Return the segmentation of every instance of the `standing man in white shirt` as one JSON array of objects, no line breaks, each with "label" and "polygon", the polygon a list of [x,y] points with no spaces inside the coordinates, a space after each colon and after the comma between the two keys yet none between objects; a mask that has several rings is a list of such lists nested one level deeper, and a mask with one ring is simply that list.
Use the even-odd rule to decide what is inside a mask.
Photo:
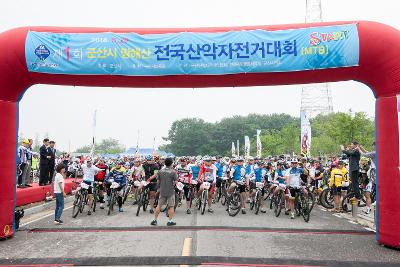
[{"label": "standing man in white shirt", "polygon": [[94,165],[93,166],[92,159],[88,158],[85,165],[84,163],[82,166],[83,176],[83,182],[89,185],[88,194],[88,205],[89,209],[87,214],[91,216],[91,210],[93,199],[93,194],[94,178],[98,171],[99,172],[103,170],[99,168]]},{"label": "standing man in white shirt", "polygon": [[66,197],[66,194],[64,190],[64,179],[66,176],[66,172],[64,164],[60,164],[56,166],[56,173],[54,183],[54,192],[56,199],[55,218],[54,223],[58,225],[63,223],[62,219],[61,221],[61,217],[64,207],[64,197]]}]

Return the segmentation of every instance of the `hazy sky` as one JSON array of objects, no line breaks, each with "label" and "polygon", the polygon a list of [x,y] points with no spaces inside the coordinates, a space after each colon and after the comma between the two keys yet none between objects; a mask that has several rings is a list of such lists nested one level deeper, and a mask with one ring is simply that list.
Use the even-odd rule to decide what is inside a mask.
[{"label": "hazy sky", "polygon": [[[299,117],[301,90],[301,85],[289,86],[230,88],[182,89],[99,88],[37,85],[28,90],[20,103],[20,132],[26,137],[34,137],[38,133],[41,139],[46,132],[51,139],[56,139],[58,148],[67,150],[70,142],[71,150],[90,142],[92,134],[92,123],[93,111],[97,108],[97,139],[112,137],[118,139],[128,147],[136,145],[137,133],[140,128],[140,147],[152,147],[156,135],[156,145],[162,144],[161,136],[166,136],[171,124],[174,120],[187,117],[198,117],[211,122],[217,121],[224,117],[236,115],[246,115],[250,113],[287,113]],[[147,27],[192,27],[215,26],[266,25],[274,24],[301,23],[305,21],[305,0],[282,0],[278,1],[262,0],[245,1],[223,0],[206,0],[200,1],[174,0],[162,1],[148,0],[144,1],[124,0],[103,1],[75,0],[62,1],[46,0],[34,1],[15,0],[2,2],[0,21],[0,32],[16,27],[44,25],[50,26]],[[399,1],[387,0],[322,0],[323,21],[362,20],[373,20],[388,24],[396,28],[400,29]],[[374,116],[375,100],[368,86],[355,82],[331,83],[334,111],[346,111],[350,109],[367,112],[370,116]]]}]

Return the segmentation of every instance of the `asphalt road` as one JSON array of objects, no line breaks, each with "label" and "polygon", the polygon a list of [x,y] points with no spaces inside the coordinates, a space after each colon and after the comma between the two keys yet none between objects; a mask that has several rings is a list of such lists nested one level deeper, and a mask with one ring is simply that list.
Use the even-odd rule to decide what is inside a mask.
[{"label": "asphalt road", "polygon": [[176,215],[177,226],[167,227],[165,214],[161,214],[156,227],[149,225],[154,216],[146,212],[136,217],[136,206],[125,204],[123,213],[115,212],[111,216],[106,216],[106,210],[99,210],[90,216],[84,213],[73,219],[71,209],[65,210],[62,218],[65,224],[54,226],[52,212],[48,211],[24,220],[25,225],[21,227],[14,238],[0,242],[0,265],[41,266],[95,265],[110,266],[136,265],[141,266],[150,265],[154,266],[165,265],[248,266],[400,266],[400,251],[386,248],[377,244],[375,234],[365,228],[333,215],[329,212],[314,208],[310,222],[306,224],[300,216],[293,220],[283,214],[277,219],[269,209],[266,214],[255,215],[251,210],[245,215],[239,214],[235,217],[228,216],[224,208],[219,204],[214,207],[214,214],[207,213],[202,216],[197,210],[188,216],[183,207],[178,208]]}]

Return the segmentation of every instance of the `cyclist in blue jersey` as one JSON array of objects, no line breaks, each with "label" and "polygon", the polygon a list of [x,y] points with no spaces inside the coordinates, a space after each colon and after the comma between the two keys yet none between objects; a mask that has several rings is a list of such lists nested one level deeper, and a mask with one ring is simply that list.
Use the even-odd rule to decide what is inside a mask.
[{"label": "cyclist in blue jersey", "polygon": [[221,192],[221,188],[222,180],[224,169],[224,165],[223,160],[220,159],[223,157],[219,156],[216,158],[215,167],[217,168],[216,173],[216,188],[219,195]]},{"label": "cyclist in blue jersey", "polygon": [[112,168],[111,170],[106,177],[105,182],[107,190],[108,201],[110,201],[110,194],[111,192],[110,187],[112,183],[112,181],[119,184],[119,186],[117,190],[118,192],[118,200],[119,212],[123,212],[122,206],[123,194],[127,179],[126,173],[126,169],[122,166],[125,164],[121,161],[119,161],[116,166],[116,167]]},{"label": "cyclist in blue jersey", "polygon": [[297,159],[292,159],[291,162],[291,168],[289,168],[286,172],[286,178],[287,186],[289,186],[289,190],[288,207],[290,211],[290,215],[291,219],[295,218],[294,208],[295,198],[295,194],[301,190],[302,190],[301,183],[301,175],[305,173],[303,169],[298,167],[298,163]]},{"label": "cyclist in blue jersey", "polygon": [[[254,199],[256,192],[256,183],[263,183],[265,184],[267,180],[267,170],[264,162],[260,162],[258,166],[254,169],[254,183],[250,182],[250,188],[252,191],[252,196]],[[260,201],[260,209],[262,213],[266,213],[266,211],[264,208],[264,201]],[[264,196],[265,192],[263,187],[262,192],[262,196]]]},{"label": "cyclist in blue jersey", "polygon": [[242,165],[244,165],[244,159],[240,157],[236,160],[236,165],[232,166],[230,173],[230,177],[231,176],[233,180],[230,187],[229,188],[228,193],[232,193],[234,191],[235,187],[238,187],[240,191],[241,197],[241,202],[242,214],[246,214],[245,206],[245,202],[247,198],[246,189],[249,185],[249,180],[246,176],[246,168]]}]

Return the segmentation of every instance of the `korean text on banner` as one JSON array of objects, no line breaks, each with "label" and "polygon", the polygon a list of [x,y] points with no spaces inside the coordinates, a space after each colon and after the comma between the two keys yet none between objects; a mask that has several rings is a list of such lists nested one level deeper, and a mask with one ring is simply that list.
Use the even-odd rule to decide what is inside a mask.
[{"label": "korean text on banner", "polygon": [[114,33],[110,32],[94,33],[70,33],[28,32],[25,44],[25,51],[27,68],[31,72],[62,74],[148,76],[175,75],[216,75],[246,73],[283,72],[357,66],[359,62],[359,41],[357,24],[345,24],[339,25],[274,31],[260,30],[249,30],[209,33],[186,32],[158,34]]}]

